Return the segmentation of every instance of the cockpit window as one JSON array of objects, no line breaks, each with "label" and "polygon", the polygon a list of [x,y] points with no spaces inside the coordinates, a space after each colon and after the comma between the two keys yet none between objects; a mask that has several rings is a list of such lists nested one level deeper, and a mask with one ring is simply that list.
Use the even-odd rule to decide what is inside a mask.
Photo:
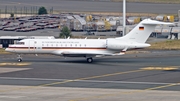
[{"label": "cockpit window", "polygon": [[23,45],[24,45],[24,42],[17,42],[14,44]]}]

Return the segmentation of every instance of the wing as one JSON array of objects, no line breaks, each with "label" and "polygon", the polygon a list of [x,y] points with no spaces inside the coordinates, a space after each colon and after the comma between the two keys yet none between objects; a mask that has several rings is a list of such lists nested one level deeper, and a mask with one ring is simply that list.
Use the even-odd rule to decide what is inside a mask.
[{"label": "wing", "polygon": [[65,50],[67,51],[56,50],[58,51],[53,51],[52,54],[65,56],[70,57],[97,57],[108,56],[123,55],[124,53],[125,52],[115,53],[111,53],[100,51],[71,51]]}]

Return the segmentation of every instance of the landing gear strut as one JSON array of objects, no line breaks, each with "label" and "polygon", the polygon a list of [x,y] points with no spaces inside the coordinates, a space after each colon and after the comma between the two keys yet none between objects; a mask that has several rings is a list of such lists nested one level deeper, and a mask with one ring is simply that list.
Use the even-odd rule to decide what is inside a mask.
[{"label": "landing gear strut", "polygon": [[18,54],[17,60],[18,62],[22,62],[22,59],[21,55]]},{"label": "landing gear strut", "polygon": [[90,63],[94,62],[92,61],[94,60],[90,57],[91,58],[87,58],[87,62]]}]

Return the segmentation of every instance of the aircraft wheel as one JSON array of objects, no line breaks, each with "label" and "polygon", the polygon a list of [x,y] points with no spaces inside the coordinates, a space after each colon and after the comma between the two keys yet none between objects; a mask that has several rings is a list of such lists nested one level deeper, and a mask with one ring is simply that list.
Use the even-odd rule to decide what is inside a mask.
[{"label": "aircraft wheel", "polygon": [[21,62],[22,62],[22,59],[19,59],[16,61]]},{"label": "aircraft wheel", "polygon": [[90,63],[94,62],[93,61],[93,59],[91,58],[87,58],[87,62]]}]

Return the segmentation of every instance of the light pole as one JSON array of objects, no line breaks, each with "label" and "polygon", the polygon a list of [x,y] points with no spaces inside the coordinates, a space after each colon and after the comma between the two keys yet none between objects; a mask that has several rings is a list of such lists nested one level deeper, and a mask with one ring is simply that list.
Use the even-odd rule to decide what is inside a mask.
[{"label": "light pole", "polygon": [[123,0],[123,37],[126,33],[126,0]]}]

